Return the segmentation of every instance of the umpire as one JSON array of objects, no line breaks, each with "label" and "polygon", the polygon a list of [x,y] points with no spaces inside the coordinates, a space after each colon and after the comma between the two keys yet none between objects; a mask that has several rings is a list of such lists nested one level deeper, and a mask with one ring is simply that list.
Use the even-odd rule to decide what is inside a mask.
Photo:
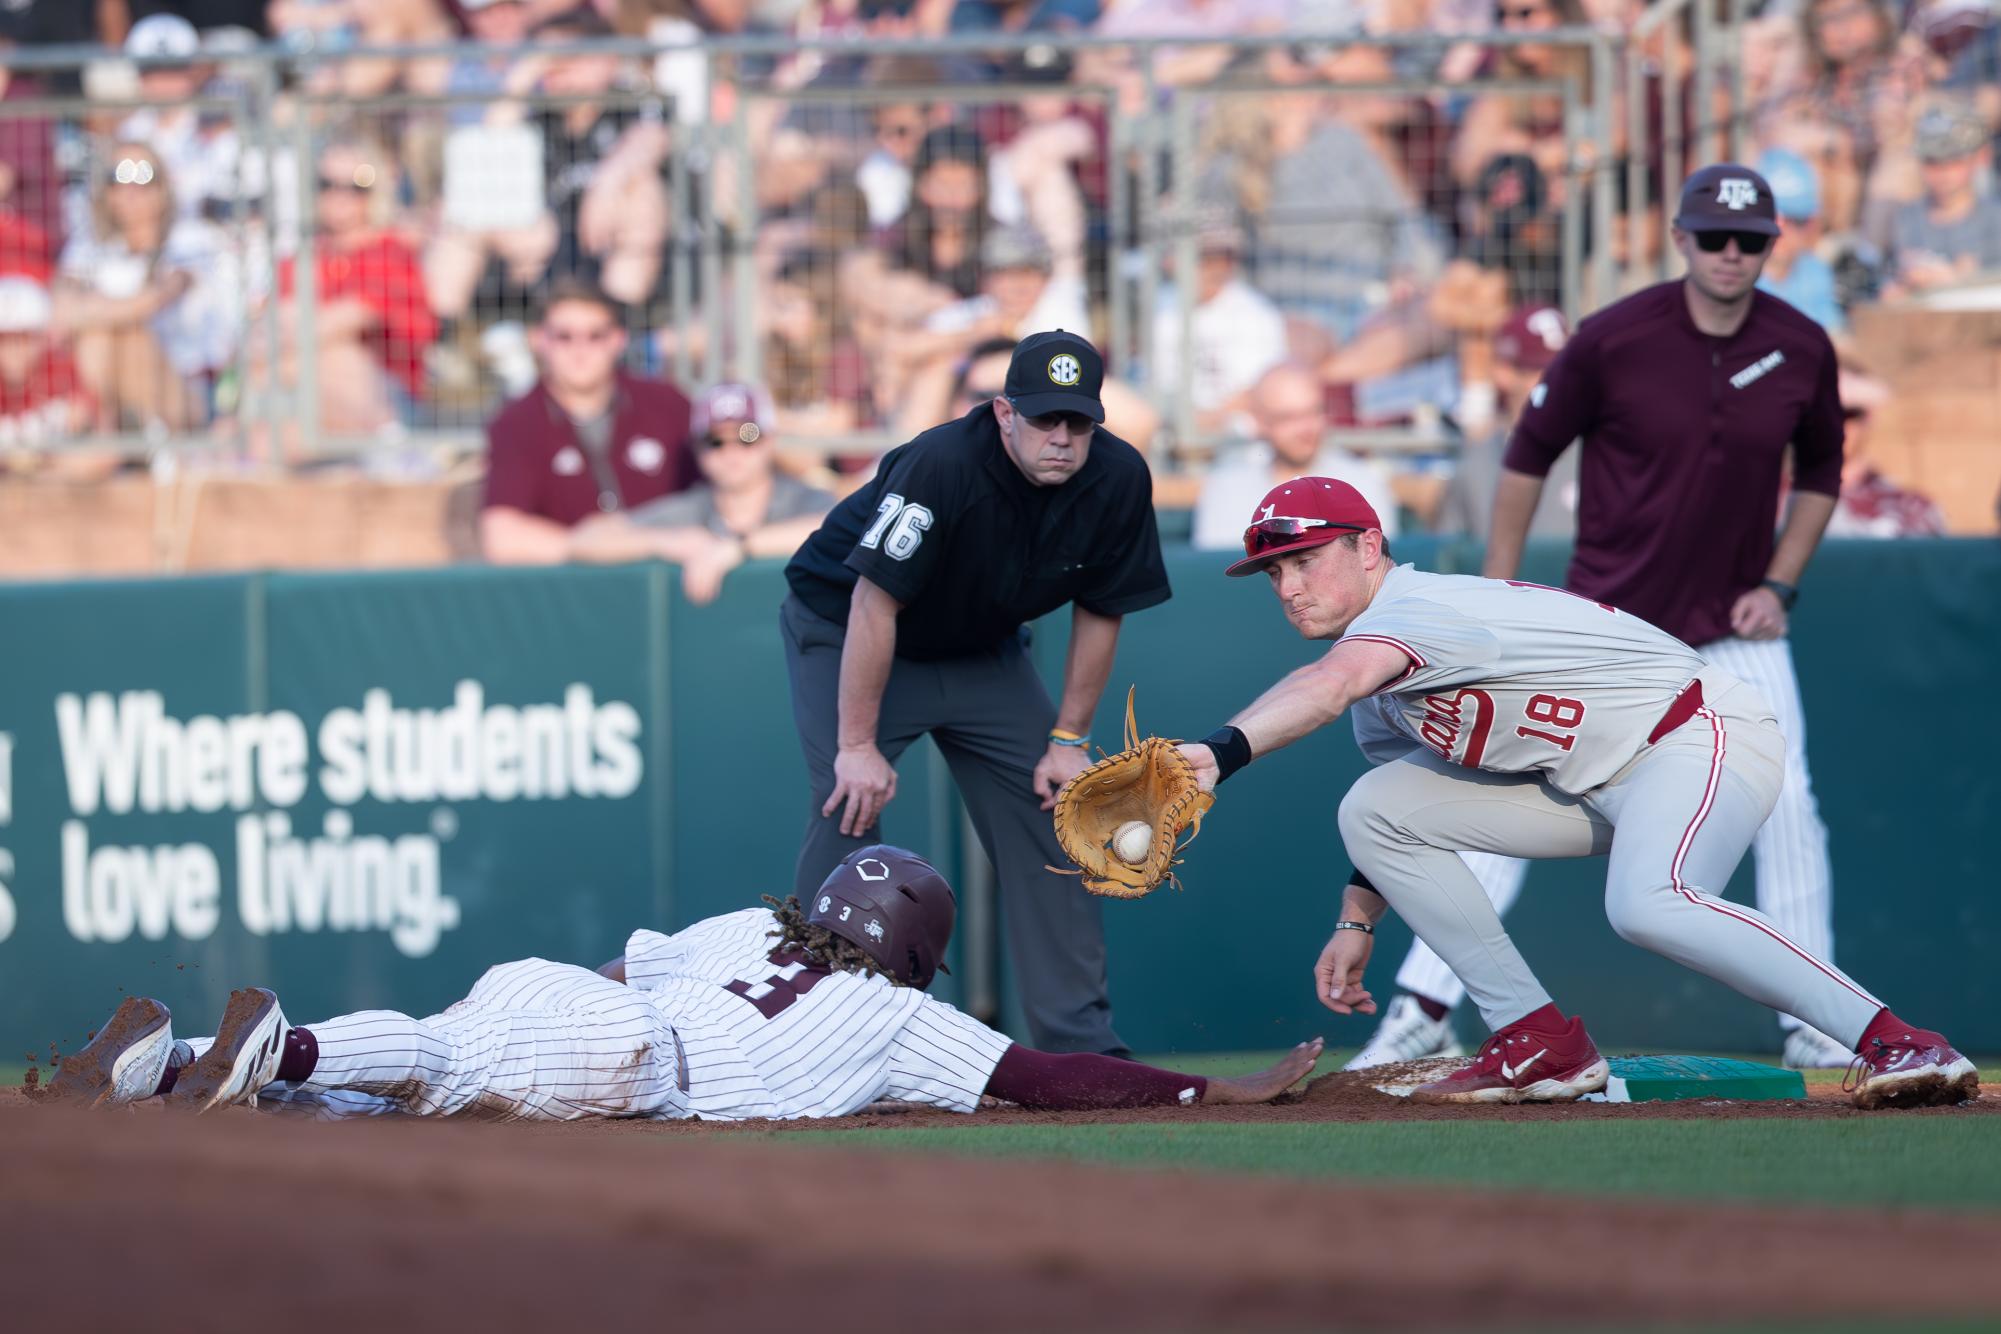
[{"label": "umpire", "polygon": [[[1003,889],[1009,953],[1035,1046],[1049,1051],[1127,1054],[1112,1026],[1099,902],[1046,867],[1063,862],[1049,815],[1057,790],[1088,763],[1087,732],[1113,662],[1122,617],[1170,597],[1155,521],[1149,469],[1133,446],[1101,430],[1103,362],[1087,339],[1059,331],[1030,335],[1014,348],[1002,395],[886,454],[874,480],[838,505],[787,566],[791,594],[781,612],[795,717],[812,785],[812,807],[798,862],[796,892],[806,897],[847,854],[863,845],[898,785],[893,763],[912,742],[928,732],[950,767]],[[1025,623],[1071,602],[1072,631],[1060,708],[1053,705],[1028,654]]]}]

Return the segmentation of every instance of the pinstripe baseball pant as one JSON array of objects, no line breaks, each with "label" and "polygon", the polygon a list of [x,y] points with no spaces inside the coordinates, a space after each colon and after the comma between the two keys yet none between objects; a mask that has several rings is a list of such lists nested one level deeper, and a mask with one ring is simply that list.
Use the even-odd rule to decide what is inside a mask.
[{"label": "pinstripe baseball pant", "polygon": [[[1826,828],[1820,817],[1807,768],[1805,717],[1788,640],[1756,641],[1730,637],[1703,646],[1699,651],[1715,666],[1753,687],[1771,706],[1786,740],[1784,782],[1772,811],[1752,842],[1756,873],[1756,899],[1759,912],[1808,952],[1826,960],[1834,957],[1831,900],[1831,871]],[[1399,989],[1456,1007],[1466,989],[1433,950],[1415,940],[1395,979]],[[1530,863],[1518,858],[1468,851],[1463,859],[1486,891],[1498,915],[1505,916],[1521,892]],[[1781,1013],[1781,1028],[1797,1028],[1800,1019]]]},{"label": "pinstripe baseball pant", "polygon": [[1461,979],[1491,1028],[1501,1028],[1551,1000],[1507,935],[1489,898],[1459,853],[1464,850],[1540,859],[1608,854],[1606,912],[1620,936],[1726,984],[1752,1000],[1799,1017],[1852,1048],[1882,1003],[1760,914],[1717,897],[1767,816],[1782,785],[1788,744],[1758,692],[1715,671],[1710,701],[1693,719],[1648,748],[1608,783],[1578,797],[1558,792],[1536,777],[1463,769],[1420,749],[1359,778],[1342,803],[1339,823],[1350,857],[1416,932]]},{"label": "pinstripe baseball pant", "polygon": [[[641,993],[579,966],[532,959],[494,966],[482,976],[465,999],[424,1020],[393,1011],[363,1011],[305,1025],[318,1041],[319,1062],[309,1079],[260,1093],[260,1103],[332,1117],[399,1112],[422,1115],[467,1115],[483,1119],[572,1120],[586,1117],[685,1116],[687,1098],[677,1087],[676,1043],[666,1016]],[[198,1056],[213,1040],[193,1039]]]}]

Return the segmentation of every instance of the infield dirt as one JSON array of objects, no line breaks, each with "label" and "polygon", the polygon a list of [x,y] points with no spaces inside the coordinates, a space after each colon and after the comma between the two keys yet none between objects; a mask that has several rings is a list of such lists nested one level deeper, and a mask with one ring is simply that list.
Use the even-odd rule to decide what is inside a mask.
[{"label": "infield dirt", "polygon": [[[0,1254],[7,1257],[9,1326],[46,1331],[156,1322],[177,1308],[201,1311],[201,1329],[383,1325],[543,1331],[654,1321],[673,1329],[813,1327],[828,1334],[912,1325],[959,1330],[1194,1330],[1596,1325],[1732,1317],[1964,1313],[2001,1304],[2001,1216],[1649,1202],[1169,1172],[752,1142],[705,1124],[629,1122],[501,1126],[388,1118],[337,1125],[233,1111],[194,1119],[147,1106],[98,1112],[39,1104],[12,1089],[1,1095]],[[1279,1108],[1090,1114],[1103,1120],[1355,1120],[1448,1115],[1372,1093],[1352,1077],[1327,1077]],[[1517,1118],[1744,1115],[1745,1106],[1506,1108]],[[967,1123],[957,1116],[850,1117],[837,1125]],[[1785,1115],[1858,1116],[1830,1098],[1813,1098]],[[1994,1115],[2001,1098],[1966,1107],[1895,1115]],[[1051,1117],[1001,1111],[995,1123],[1033,1123]],[[1895,1284],[1840,1279],[1895,1273]]]}]

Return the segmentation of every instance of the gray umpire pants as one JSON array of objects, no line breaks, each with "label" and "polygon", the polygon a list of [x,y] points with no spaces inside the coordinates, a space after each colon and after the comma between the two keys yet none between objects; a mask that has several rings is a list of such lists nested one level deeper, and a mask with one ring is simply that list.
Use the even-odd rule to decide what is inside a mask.
[{"label": "gray umpire pants", "polygon": [[1609,855],[1604,909],[1618,935],[1731,987],[1756,1002],[1797,1017],[1852,1047],[1883,1004],[1844,973],[1793,940],[1762,914],[1719,897],[1777,798],[1784,775],[1786,743],[1769,708],[1754,689],[1711,667],[1700,674],[1708,704],[1599,787],[1576,797],[1562,793],[1535,777],[1464,769],[1422,749],[1373,769],[1354,784],[1340,807],[1340,828],[1350,857],[1426,944],[1458,975],[1495,1030],[1549,1003],[1550,998],[1513,944],[1462,850],[1534,859]]},{"label": "gray umpire pants", "polygon": [[[996,870],[1009,957],[1034,1047],[1051,1052],[1124,1052],[1125,1046],[1112,1027],[1100,902],[1081,888],[1076,878],[1051,873],[1046,866],[1066,864],[1051,818],[1032,789],[1033,769],[1045,752],[1057,711],[1025,649],[1012,641],[991,652],[928,663],[895,658],[881,704],[876,744],[893,764],[913,741],[928,732],[949,766],[980,841]],[[833,790],[838,724],[838,682],[846,628],[821,616],[789,596],[780,612],[795,718],[812,788],[807,825],[798,860],[794,891],[805,901],[845,855],[881,836],[847,837],[840,832],[840,808],[829,818],[819,813]]]}]

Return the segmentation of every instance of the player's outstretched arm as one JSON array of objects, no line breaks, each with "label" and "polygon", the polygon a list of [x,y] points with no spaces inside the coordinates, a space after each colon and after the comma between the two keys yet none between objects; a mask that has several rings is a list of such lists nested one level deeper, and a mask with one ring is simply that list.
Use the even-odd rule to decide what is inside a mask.
[{"label": "player's outstretched arm", "polygon": [[[1411,662],[1402,650],[1380,641],[1337,642],[1322,658],[1288,674],[1237,715],[1217,736],[1234,728],[1249,748],[1239,763],[1288,746],[1340,717],[1351,705],[1408,672]],[[1203,741],[1180,746],[1205,792],[1229,775],[1221,769],[1215,748]]]},{"label": "player's outstretched arm", "polygon": [[1324,1039],[1316,1037],[1293,1048],[1271,1067],[1247,1076],[1210,1079],[1202,1098],[1204,1104],[1256,1104],[1269,1102],[1311,1073],[1324,1047]]},{"label": "player's outstretched arm", "polygon": [[1016,1045],[1010,1046],[988,1080],[986,1095],[1035,1110],[1087,1110],[1197,1104],[1241,1104],[1269,1102],[1311,1072],[1325,1044],[1318,1037],[1295,1047],[1269,1069],[1238,1078],[1208,1078],[1163,1069],[1128,1060],[1090,1054],[1055,1055]]}]

